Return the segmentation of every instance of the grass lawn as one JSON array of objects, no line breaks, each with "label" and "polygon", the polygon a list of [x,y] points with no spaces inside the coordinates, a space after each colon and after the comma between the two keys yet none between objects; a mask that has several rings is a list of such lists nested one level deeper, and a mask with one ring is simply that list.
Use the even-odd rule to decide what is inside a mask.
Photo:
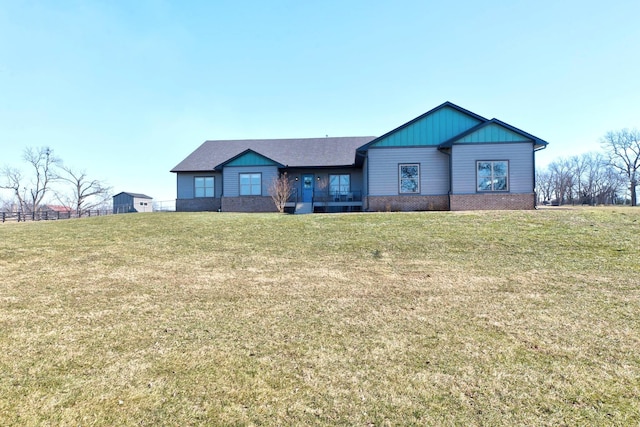
[{"label": "grass lawn", "polygon": [[135,214],[60,221],[0,224],[0,425],[640,425],[640,208],[592,209],[456,213],[451,212],[311,215],[188,213]]}]

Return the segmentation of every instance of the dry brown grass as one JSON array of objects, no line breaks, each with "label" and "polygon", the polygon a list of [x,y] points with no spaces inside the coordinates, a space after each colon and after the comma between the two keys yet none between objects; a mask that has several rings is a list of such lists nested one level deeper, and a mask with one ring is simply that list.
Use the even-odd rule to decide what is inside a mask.
[{"label": "dry brown grass", "polygon": [[640,423],[640,262],[640,209],[580,209],[565,211],[332,215],[142,214],[0,226],[0,417],[3,425],[396,425],[400,424],[461,425],[627,425]]}]

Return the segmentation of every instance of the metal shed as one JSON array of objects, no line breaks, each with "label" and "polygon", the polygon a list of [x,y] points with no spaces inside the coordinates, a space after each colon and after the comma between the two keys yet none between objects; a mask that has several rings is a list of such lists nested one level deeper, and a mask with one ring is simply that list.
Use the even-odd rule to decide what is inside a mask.
[{"label": "metal shed", "polygon": [[122,192],[113,196],[113,213],[115,214],[119,213],[142,212],[153,212],[153,201],[152,197],[140,193]]}]

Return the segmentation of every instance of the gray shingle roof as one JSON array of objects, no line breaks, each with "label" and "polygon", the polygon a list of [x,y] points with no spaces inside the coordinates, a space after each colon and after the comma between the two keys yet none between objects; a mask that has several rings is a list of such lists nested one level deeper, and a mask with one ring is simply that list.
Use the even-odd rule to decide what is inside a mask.
[{"label": "gray shingle roof", "polygon": [[124,192],[121,192],[112,197],[115,197],[121,194],[125,194],[135,198],[151,199],[153,198],[144,194],[138,193]]},{"label": "gray shingle roof", "polygon": [[310,167],[345,166],[356,164],[356,149],[376,138],[372,136],[365,137],[345,137],[290,139],[234,140],[214,140],[206,141],[199,147],[171,170],[171,172],[183,172],[210,171],[232,158],[247,150],[251,150],[285,166],[292,167]]}]

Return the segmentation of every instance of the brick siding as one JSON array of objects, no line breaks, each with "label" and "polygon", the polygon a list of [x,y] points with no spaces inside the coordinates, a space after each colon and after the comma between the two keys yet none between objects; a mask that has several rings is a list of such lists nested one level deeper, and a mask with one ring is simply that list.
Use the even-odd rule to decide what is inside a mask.
[{"label": "brick siding", "polygon": [[238,197],[222,197],[222,212],[276,212],[277,210],[274,202],[271,197],[257,196],[242,196]]},{"label": "brick siding", "polygon": [[368,196],[365,205],[366,210],[371,211],[419,211],[442,210],[449,210],[449,199],[448,195],[423,196]]},{"label": "brick siding", "polygon": [[535,208],[535,197],[534,193],[524,194],[502,194],[493,193],[489,194],[450,195],[450,206],[452,211],[471,210],[526,210]]},{"label": "brick siding", "polygon": [[195,198],[191,199],[176,199],[176,211],[181,212],[189,212],[212,211],[218,211],[221,206],[221,202],[220,198]]}]

